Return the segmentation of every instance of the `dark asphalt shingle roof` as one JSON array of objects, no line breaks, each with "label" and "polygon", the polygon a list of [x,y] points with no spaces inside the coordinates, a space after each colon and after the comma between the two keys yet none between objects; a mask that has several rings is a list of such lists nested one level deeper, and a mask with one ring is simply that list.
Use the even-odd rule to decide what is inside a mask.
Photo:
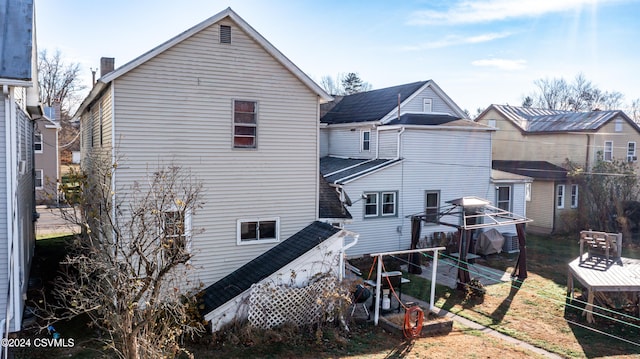
[{"label": "dark asphalt shingle roof", "polygon": [[568,171],[561,167],[545,161],[532,161],[510,160],[492,160],[492,168],[498,170],[517,174],[530,177],[539,180],[550,180],[559,181],[566,180]]},{"label": "dark asphalt shingle roof", "polygon": [[31,68],[32,64],[33,28],[33,0],[0,0],[0,43],[0,78],[19,80],[32,80]]},{"label": "dark asphalt shingle roof", "polygon": [[386,125],[410,125],[433,126],[445,125],[448,126],[454,126],[475,127],[482,128],[487,126],[470,120],[461,118],[447,114],[421,113],[405,113],[400,116],[400,121],[397,117],[390,120]]},{"label": "dark asphalt shingle roof", "polygon": [[[327,156],[320,159],[320,170],[322,174],[329,183],[340,183],[340,180],[351,180],[367,174],[371,172],[398,162],[402,159],[377,159],[373,160],[361,159],[346,159]],[[337,171],[337,173],[327,176],[327,175]]]},{"label": "dark asphalt shingle roof", "polygon": [[340,200],[340,198],[335,188],[331,187],[325,178],[320,175],[319,182],[319,219],[352,219],[351,215]]},{"label": "dark asphalt shingle roof", "polygon": [[341,230],[326,223],[316,221],[243,266],[205,289],[203,297],[204,307],[202,314],[206,314],[239,295],[256,283],[276,272],[337,233]]},{"label": "dark asphalt shingle roof", "polygon": [[556,132],[580,132],[595,131],[608,122],[620,115],[624,119],[633,127],[640,132],[640,129],[637,124],[629,119],[624,112],[617,110],[601,111],[579,112],[535,108],[531,108],[503,105],[492,105],[497,111],[501,113],[521,128],[522,131],[533,133]]},{"label": "dark asphalt shingle roof", "polygon": [[401,102],[403,102],[410,96],[427,83],[427,81],[422,81],[359,93],[346,96],[325,114],[320,120],[323,123],[331,124],[375,121],[379,120],[386,115],[398,105],[398,93],[401,97]]}]

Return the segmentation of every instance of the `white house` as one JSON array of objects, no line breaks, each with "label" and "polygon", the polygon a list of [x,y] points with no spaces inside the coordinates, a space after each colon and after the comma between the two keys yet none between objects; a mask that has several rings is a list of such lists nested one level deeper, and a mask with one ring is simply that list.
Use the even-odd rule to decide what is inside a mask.
[{"label": "white house", "polygon": [[[343,227],[360,234],[359,242],[346,253],[351,256],[377,252],[409,249],[411,240],[411,215],[421,213],[437,213],[450,200],[468,196],[486,198],[496,206],[524,216],[525,190],[531,178],[492,171],[491,152],[491,136],[494,129],[467,119],[465,114],[433,81],[429,80],[346,96],[324,106],[321,122],[321,173],[330,184],[343,193],[353,219]],[[452,227],[423,223],[422,234],[427,236],[435,232],[454,232]],[[504,232],[515,232],[513,226],[498,229]],[[449,217],[449,222],[457,220]]]},{"label": "white house", "polygon": [[4,25],[0,27],[0,84],[2,90],[2,98],[0,102],[0,146],[2,150],[0,164],[0,337],[4,337],[7,329],[11,332],[21,330],[21,325],[30,267],[35,245],[34,219],[35,207],[34,184],[34,127],[33,120],[40,118],[43,114],[38,97],[37,68],[37,51],[36,47],[34,5],[32,0],[0,0],[0,18]]},{"label": "white house", "polygon": [[[206,318],[218,324],[216,308],[246,292],[250,285],[294,268],[314,268],[312,263],[328,261],[315,247],[343,248],[346,232],[316,221],[319,216],[319,161],[318,150],[319,104],[332,99],[329,95],[231,9],[226,9],[115,70],[113,59],[103,58],[101,76],[74,116],[80,118],[82,166],[88,169],[95,155],[111,160],[122,157],[112,182],[115,189],[127,188],[146,175],[149,168],[173,161],[190,170],[204,185],[203,208],[176,229],[187,239],[179,243],[193,252],[192,266],[197,269],[196,278],[206,286]],[[295,254],[267,260],[268,266],[261,260],[266,253]],[[306,246],[292,248],[298,238],[307,238]],[[191,228],[204,229],[202,234],[190,237]],[[330,251],[335,258],[341,257],[338,251]],[[306,263],[295,262],[304,257]],[[243,281],[232,280],[241,275]],[[234,286],[227,286],[230,277]]]}]

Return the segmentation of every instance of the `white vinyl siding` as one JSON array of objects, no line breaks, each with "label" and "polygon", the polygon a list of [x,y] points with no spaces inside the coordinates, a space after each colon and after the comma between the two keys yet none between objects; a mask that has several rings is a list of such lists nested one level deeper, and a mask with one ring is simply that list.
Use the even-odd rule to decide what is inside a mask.
[{"label": "white vinyl siding", "polygon": [[[364,158],[368,159],[374,157],[377,144],[376,131],[372,131],[370,127],[357,127],[355,126],[351,128],[347,127],[325,129],[328,133],[328,155],[353,158]],[[370,132],[370,151],[362,151],[362,134],[365,130]]]},{"label": "white vinyl siding", "polygon": [[[271,248],[274,244],[263,241],[237,249],[237,219],[279,217],[279,238],[284,240],[317,219],[318,145],[318,96],[229,20],[225,19],[222,24],[232,26],[232,44],[219,44],[219,23],[208,27],[172,47],[115,80],[113,106],[115,121],[113,137],[117,140],[117,151],[125,158],[115,177],[115,185],[119,190],[143,179],[151,167],[176,163],[192,172],[193,177],[204,183],[203,208],[192,215],[193,228],[202,228],[204,232],[192,237],[194,252],[192,264],[197,270],[198,279],[206,285],[210,285]],[[231,116],[233,99],[258,101],[258,150],[236,150],[230,145],[233,123]],[[355,152],[359,150],[359,131],[354,131]]]}]

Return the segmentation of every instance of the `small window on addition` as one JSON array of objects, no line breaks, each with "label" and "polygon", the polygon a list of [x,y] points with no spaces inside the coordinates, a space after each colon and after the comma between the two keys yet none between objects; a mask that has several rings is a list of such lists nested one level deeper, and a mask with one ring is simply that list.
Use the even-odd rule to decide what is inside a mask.
[{"label": "small window on addition", "polygon": [[226,44],[230,44],[231,42],[231,26],[225,25],[220,25],[220,43]]}]

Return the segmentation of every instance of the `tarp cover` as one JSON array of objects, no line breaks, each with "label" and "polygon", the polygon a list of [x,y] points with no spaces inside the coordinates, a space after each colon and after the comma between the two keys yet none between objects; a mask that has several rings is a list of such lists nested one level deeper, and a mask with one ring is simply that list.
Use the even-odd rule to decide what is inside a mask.
[{"label": "tarp cover", "polygon": [[475,250],[477,254],[486,255],[497,253],[501,253],[504,242],[504,236],[494,228],[490,229],[481,233],[478,238],[476,242]]}]

